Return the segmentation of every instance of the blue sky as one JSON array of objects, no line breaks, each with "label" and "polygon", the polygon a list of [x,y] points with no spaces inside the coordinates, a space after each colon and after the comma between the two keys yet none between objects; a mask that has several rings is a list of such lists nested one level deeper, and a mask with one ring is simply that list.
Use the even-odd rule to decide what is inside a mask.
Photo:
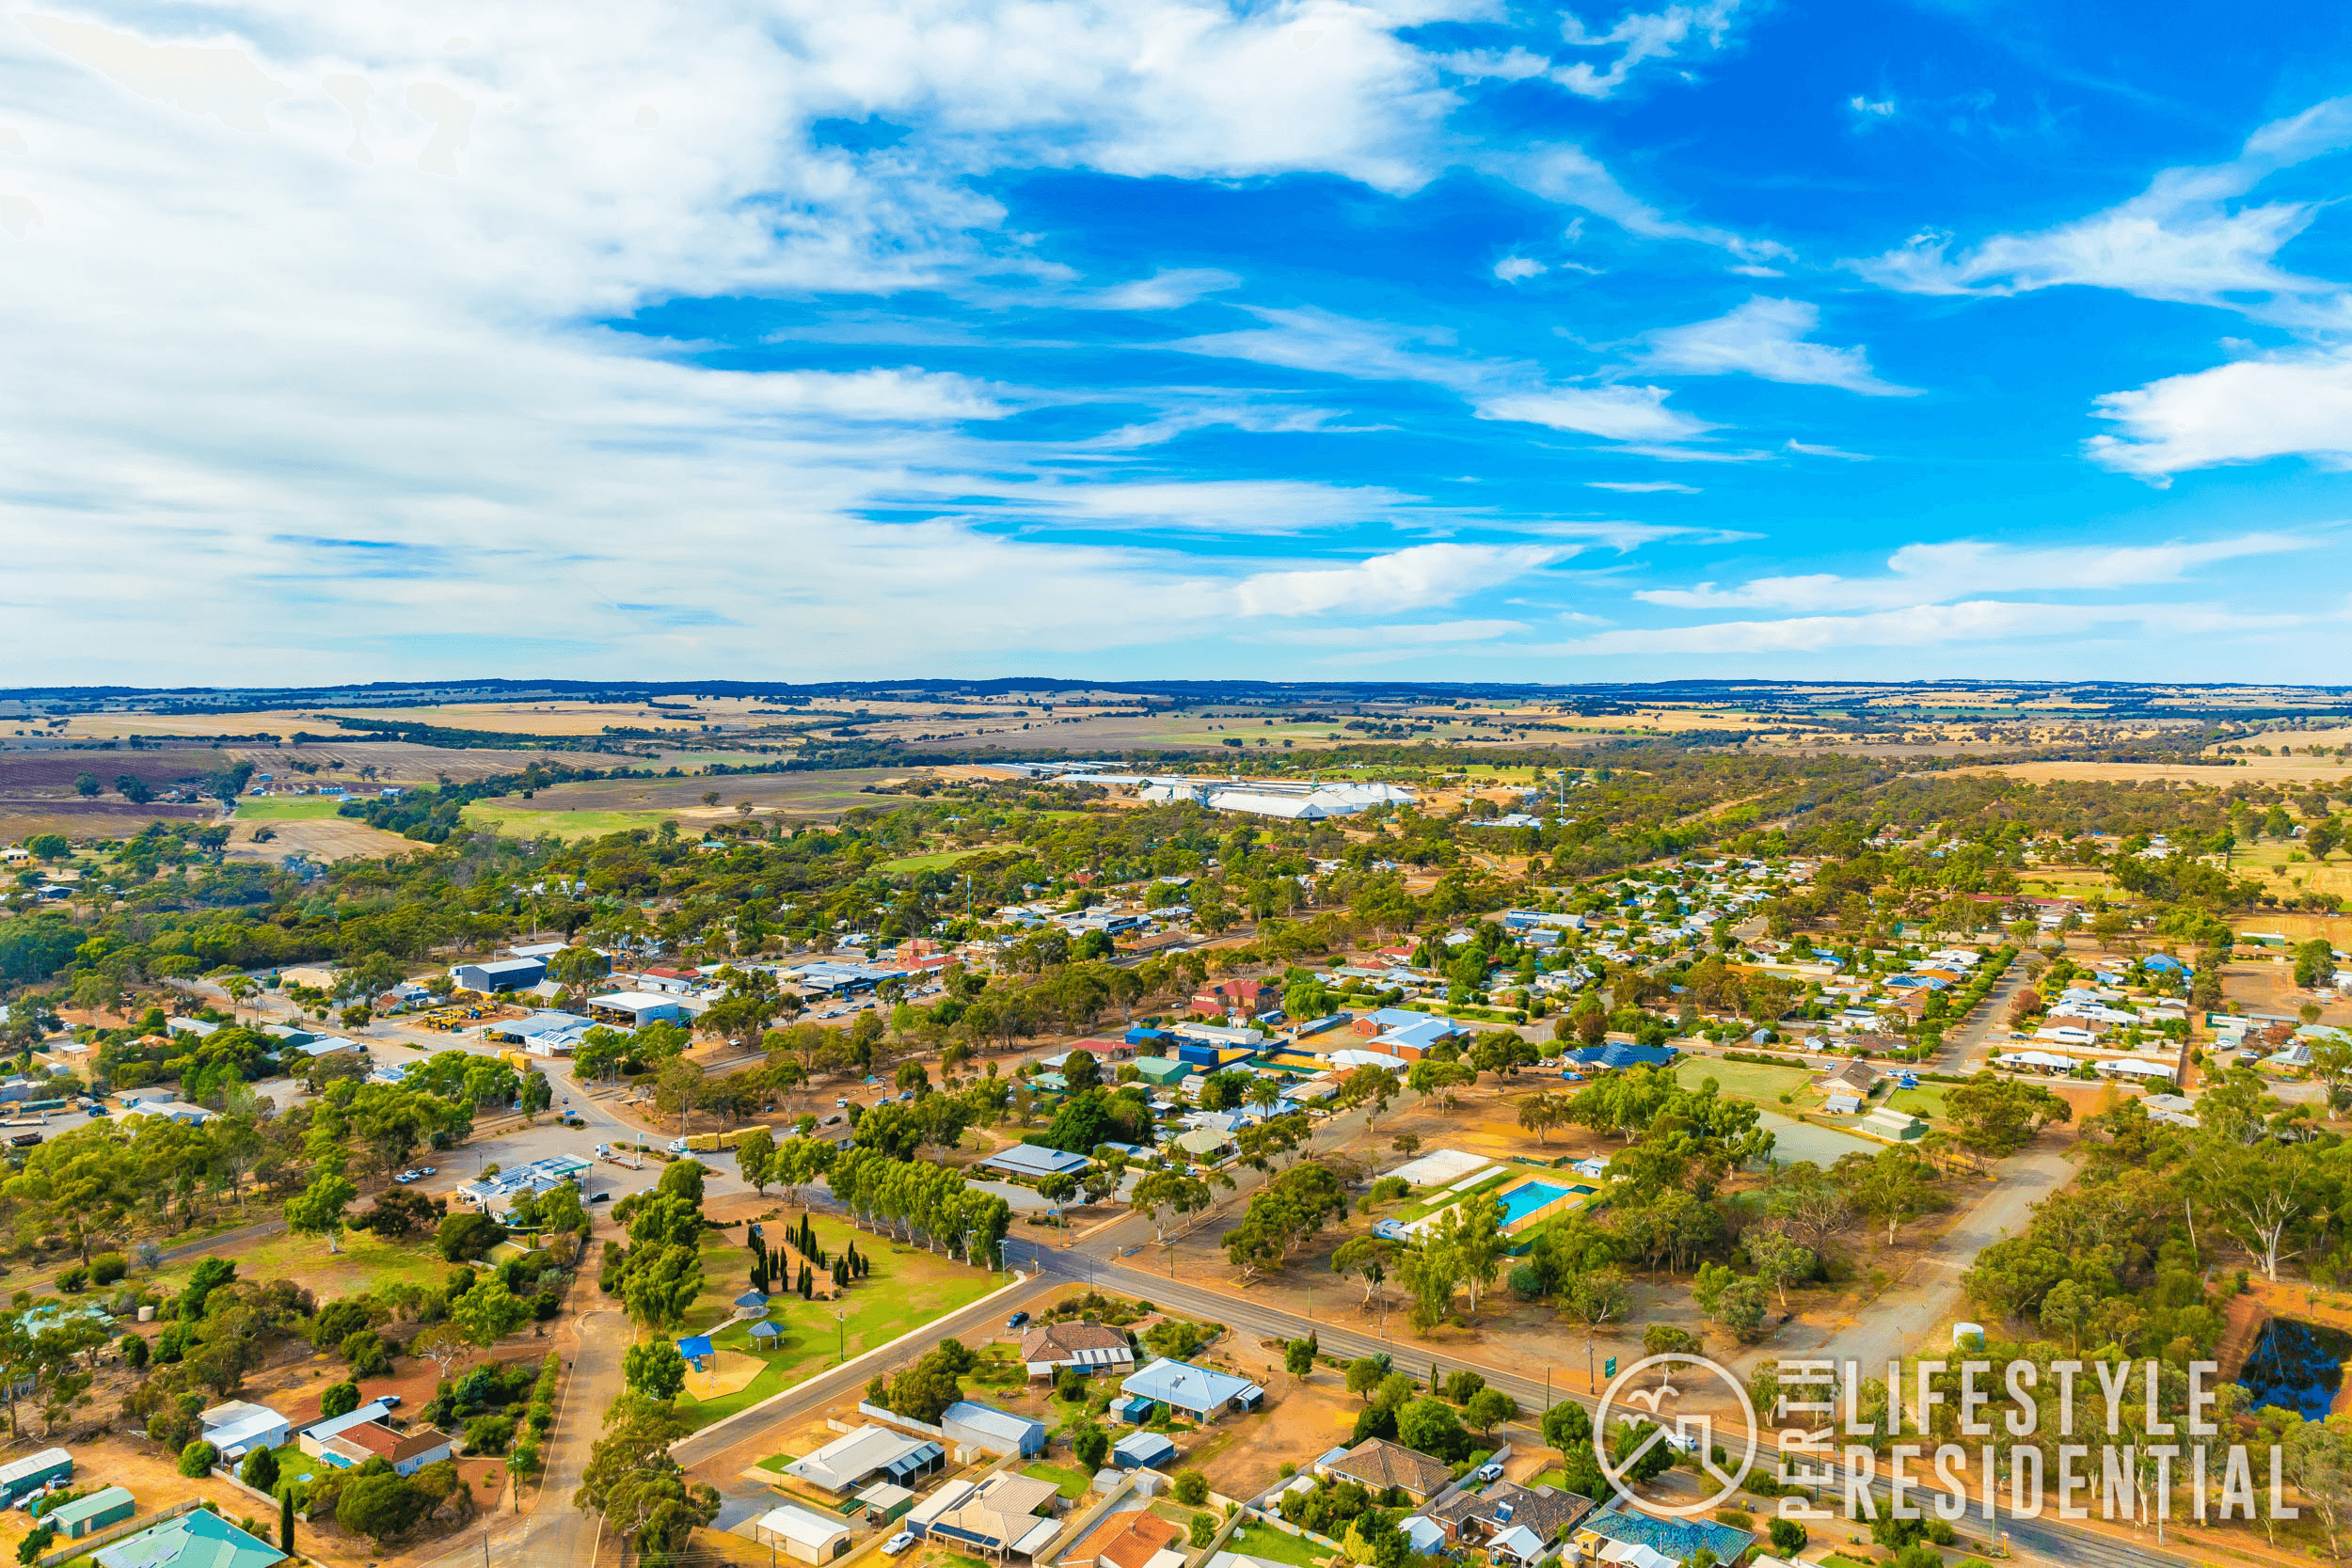
[{"label": "blue sky", "polygon": [[590,26],[545,0],[288,9],[230,3],[26,11],[0,26],[19,105],[0,113],[0,261],[11,342],[0,508],[20,569],[1,592],[21,679],[163,682],[499,674],[828,677],[1008,673],[1581,681],[1711,675],[2342,680],[2345,464],[2352,459],[2352,224],[2337,202],[2352,155],[2352,37],[2340,8],[1915,4],[1523,8],[1432,0],[1263,5],[667,0]]}]

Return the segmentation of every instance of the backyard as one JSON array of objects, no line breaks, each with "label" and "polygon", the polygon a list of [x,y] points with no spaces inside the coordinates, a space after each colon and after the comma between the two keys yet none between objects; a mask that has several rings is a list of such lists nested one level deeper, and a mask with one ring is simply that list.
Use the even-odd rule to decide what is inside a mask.
[{"label": "backyard", "polygon": [[1225,1549],[1246,1557],[1292,1565],[1295,1568],[1317,1568],[1327,1555],[1311,1543],[1252,1519],[1240,1526],[1228,1537]]}]

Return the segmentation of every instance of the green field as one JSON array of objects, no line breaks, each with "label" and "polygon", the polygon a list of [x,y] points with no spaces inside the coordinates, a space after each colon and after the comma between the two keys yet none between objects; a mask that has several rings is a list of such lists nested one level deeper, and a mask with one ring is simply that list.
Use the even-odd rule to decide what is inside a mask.
[{"label": "green field", "polygon": [[[854,1236],[859,1253],[871,1259],[871,1271],[839,1305],[778,1296],[771,1300],[770,1319],[785,1331],[773,1349],[754,1351],[748,1323],[737,1323],[712,1336],[714,1348],[754,1354],[767,1366],[745,1388],[710,1400],[681,1399],[681,1412],[698,1429],[766,1399],[837,1357],[854,1357],[975,1300],[1004,1282],[1003,1278],[914,1246],[902,1246],[830,1218],[816,1221],[819,1244],[831,1259]],[[733,1298],[747,1290],[752,1258],[740,1228],[705,1233],[702,1257],[708,1282],[679,1331],[681,1337],[705,1332],[733,1314]]]},{"label": "green field", "polygon": [[[323,1239],[284,1233],[220,1255],[236,1264],[238,1278],[257,1282],[286,1278],[310,1289],[320,1300],[362,1293],[384,1284],[411,1283],[432,1288],[444,1282],[451,1269],[429,1242],[386,1242],[369,1232],[346,1228],[340,1242],[341,1251],[330,1255]],[[168,1291],[185,1282],[199,1259],[192,1257],[157,1270],[152,1288]]]},{"label": "green field", "polygon": [[902,856],[876,863],[871,870],[887,874],[910,874],[950,867],[971,855],[983,852],[978,850],[949,850]]},{"label": "green field", "polygon": [[1677,1065],[1677,1082],[1693,1088],[1709,1076],[1717,1080],[1724,1094],[1762,1103],[1776,1103],[1781,1093],[1801,1089],[1813,1076],[1803,1069],[1716,1060],[1711,1058],[1692,1058]]},{"label": "green field", "polygon": [[330,819],[338,816],[342,802],[331,799],[313,797],[246,799],[238,800],[234,817],[239,822],[283,821]]},{"label": "green field", "polygon": [[1252,1520],[1240,1526],[1227,1539],[1224,1549],[1243,1556],[1292,1565],[1295,1568],[1317,1568],[1326,1554],[1311,1543]]},{"label": "green field", "polygon": [[516,835],[593,838],[637,829],[658,831],[663,821],[676,817],[675,811],[630,811],[592,809],[542,811],[516,805],[478,802],[463,807],[460,817],[468,826]]},{"label": "green field", "polygon": [[1947,1115],[1944,1101],[1945,1090],[1942,1086],[1924,1085],[1916,1089],[1898,1089],[1891,1092],[1885,1103],[1894,1108],[1935,1120],[1944,1120]]}]

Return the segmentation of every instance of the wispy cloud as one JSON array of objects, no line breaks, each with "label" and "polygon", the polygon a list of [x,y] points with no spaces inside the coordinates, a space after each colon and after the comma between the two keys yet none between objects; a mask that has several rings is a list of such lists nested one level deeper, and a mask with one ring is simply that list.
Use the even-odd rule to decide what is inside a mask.
[{"label": "wispy cloud", "polygon": [[1387,614],[1449,604],[1474,592],[1493,588],[1575,554],[1574,546],[1449,544],[1417,546],[1344,565],[1263,572],[1246,578],[1233,590],[1236,608],[1247,616],[1302,616],[1344,611],[1359,614]]},{"label": "wispy cloud", "polygon": [[2142,546],[2026,549],[1977,541],[1907,545],[1888,557],[1886,578],[1851,578],[1824,574],[1761,578],[1731,589],[1706,582],[1689,590],[1640,590],[1634,597],[1657,605],[1693,609],[1759,608],[1806,610],[1892,608],[1957,599],[1992,592],[2108,590],[2178,581],[2200,567],[2243,558],[2293,552],[2318,546],[2319,538],[2259,531],[2217,540]]},{"label": "wispy cloud", "polygon": [[1743,373],[1776,382],[1826,386],[1872,396],[1911,396],[1917,389],[1886,383],[1871,372],[1866,349],[1835,347],[1804,341],[1820,325],[1820,309],[1808,302],[1756,296],[1718,319],[1647,333],[1637,365],[1646,371],[1685,374]]},{"label": "wispy cloud", "polygon": [[1555,146],[1489,162],[1495,172],[1550,200],[1584,209],[1634,234],[1649,238],[1688,241],[1719,248],[1749,261],[1793,260],[1794,251],[1775,241],[1749,237],[1716,226],[1691,223],[1669,217],[1655,206],[1634,197],[1597,160],[1579,147]]},{"label": "wispy cloud", "polygon": [[1527,652],[1579,655],[1809,653],[1858,647],[1927,647],[1955,643],[2078,639],[2095,628],[2135,624],[2163,626],[2169,633],[2216,635],[2278,629],[2306,623],[2310,617],[2293,613],[2249,614],[2212,606],[2150,605],[2060,606],[1995,600],[1973,600],[1953,604],[1916,605],[1863,614],[1725,622],[1670,628],[1619,628]]},{"label": "wispy cloud", "polygon": [[[1912,293],[2010,294],[2068,285],[2107,288],[2154,299],[2255,308],[2280,299],[2335,293],[2340,286],[2290,274],[2273,264],[2277,252],[2310,224],[2317,207],[2301,201],[2233,206],[2274,171],[2352,147],[2352,98],[2338,98],[2263,127],[2226,164],[2165,169],[2140,196],[2078,220],[2034,232],[1998,235],[1955,257],[1951,235],[1925,230],[1898,250],[1846,264],[1884,287]],[[2308,315],[2292,305],[2282,314]]]},{"label": "wispy cloud", "polygon": [[1474,408],[1480,419],[1519,421],[1591,435],[1613,441],[1656,443],[1687,441],[1715,427],[1664,405],[1668,391],[1658,387],[1599,386],[1557,388],[1490,394],[1474,399]]},{"label": "wispy cloud", "polygon": [[1672,481],[1586,481],[1588,487],[1629,493],[1665,493],[1696,494],[1701,493],[1698,487]]}]

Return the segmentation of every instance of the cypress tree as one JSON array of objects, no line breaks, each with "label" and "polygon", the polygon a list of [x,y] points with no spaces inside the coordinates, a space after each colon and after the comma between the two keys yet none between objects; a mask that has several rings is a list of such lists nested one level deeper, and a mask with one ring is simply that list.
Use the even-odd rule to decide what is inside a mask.
[{"label": "cypress tree", "polygon": [[279,1518],[279,1545],[282,1552],[291,1555],[294,1550],[295,1513],[293,1492],[289,1489],[281,1494],[281,1503]]}]

